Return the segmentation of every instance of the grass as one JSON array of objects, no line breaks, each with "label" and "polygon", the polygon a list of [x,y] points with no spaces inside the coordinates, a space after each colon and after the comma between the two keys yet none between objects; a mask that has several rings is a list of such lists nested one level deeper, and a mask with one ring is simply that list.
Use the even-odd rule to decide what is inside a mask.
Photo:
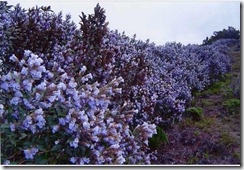
[{"label": "grass", "polygon": [[195,126],[200,129],[208,128],[212,126],[211,125],[215,122],[214,121],[211,117],[204,117],[201,121],[195,122],[194,125]]},{"label": "grass", "polygon": [[200,107],[191,107],[187,109],[186,110],[186,114],[192,118],[194,120],[200,120],[203,116],[203,109]]},{"label": "grass", "polygon": [[199,160],[200,159],[196,156],[192,156],[194,157],[189,158],[187,162],[189,164],[194,164],[198,162]]},{"label": "grass", "polygon": [[221,134],[220,138],[220,142],[227,146],[227,147],[230,146],[230,145],[235,143],[235,142],[234,138],[230,135],[231,134],[225,131],[222,131]]}]

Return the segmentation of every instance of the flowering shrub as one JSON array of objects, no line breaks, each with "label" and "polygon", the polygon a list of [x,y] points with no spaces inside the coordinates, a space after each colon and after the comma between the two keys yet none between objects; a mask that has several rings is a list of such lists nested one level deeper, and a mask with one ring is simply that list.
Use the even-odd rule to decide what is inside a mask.
[{"label": "flowering shrub", "polygon": [[132,38],[109,29],[104,10],[98,5],[94,8],[94,13],[88,16],[82,13],[79,30],[71,20],[68,14],[64,20],[61,13],[57,15],[48,7],[38,7],[27,10],[23,9],[18,5],[14,7],[8,6],[6,2],[0,2],[1,19],[1,40],[0,44],[1,56],[0,98],[1,136],[2,152],[1,161],[6,164],[150,164],[152,159],[156,159],[148,144],[149,139],[157,133],[156,126],[168,126],[181,117],[185,111],[186,103],[191,100],[193,91],[201,91],[230,69],[230,63],[228,55],[227,40],[219,40],[209,45],[189,45],[185,46],[179,43],[168,43],[163,46],[157,46],[153,43],[145,42],[136,40],[136,35]]},{"label": "flowering shrub", "polygon": [[[16,56],[11,56],[11,60],[16,62],[21,69],[21,72],[12,71],[7,74],[2,76],[0,81],[1,87],[1,111],[2,145],[6,147],[2,148],[3,160],[13,161],[15,163],[41,163],[60,164],[72,162],[72,163],[83,164],[87,163],[96,164],[149,163],[150,163],[150,154],[146,154],[148,143],[148,138],[156,133],[156,127],[145,122],[141,125],[137,125],[135,129],[131,130],[129,125],[133,118],[133,114],[137,110],[128,110],[126,102],[120,107],[110,109],[109,106],[111,97],[117,93],[121,93],[121,89],[117,86],[124,81],[122,77],[113,80],[105,86],[101,86],[98,82],[91,84],[87,81],[93,78],[91,74],[84,74],[85,68],[80,71],[80,79],[83,79],[83,83],[78,84],[74,77],[68,76],[66,72],[56,63],[52,70],[46,69],[41,58],[29,51],[25,51],[23,59],[19,62]],[[10,139],[11,144],[7,144]]]}]

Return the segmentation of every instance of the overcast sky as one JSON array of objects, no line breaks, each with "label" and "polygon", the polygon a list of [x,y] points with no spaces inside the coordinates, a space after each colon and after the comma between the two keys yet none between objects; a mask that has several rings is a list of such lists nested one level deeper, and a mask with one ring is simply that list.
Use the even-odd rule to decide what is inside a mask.
[{"label": "overcast sky", "polygon": [[192,43],[200,44],[207,36],[211,36],[214,31],[219,31],[230,26],[240,30],[240,1],[186,1],[144,0],[95,0],[25,0],[8,0],[8,3],[12,5],[19,3],[26,9],[37,5],[40,6],[44,5],[49,6],[56,12],[62,11],[64,15],[70,13],[74,22],[78,24],[80,20],[79,15],[83,12],[89,14],[93,13],[94,8],[98,2],[106,11],[107,20],[109,23],[109,28],[113,30],[117,29],[120,32],[125,31],[125,34],[129,36],[136,34],[138,39],[145,40],[150,38],[150,42],[154,42],[158,45],[162,45],[166,42],[180,42],[184,44]]}]

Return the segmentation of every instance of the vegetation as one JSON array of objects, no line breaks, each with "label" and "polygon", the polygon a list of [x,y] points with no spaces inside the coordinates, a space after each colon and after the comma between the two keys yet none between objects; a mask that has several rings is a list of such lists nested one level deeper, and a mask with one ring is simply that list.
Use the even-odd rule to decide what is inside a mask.
[{"label": "vegetation", "polygon": [[[221,134],[221,129],[231,129],[235,127],[233,122],[238,121],[240,102],[239,72],[237,49],[234,54],[232,49],[240,44],[239,40],[218,38],[209,44],[201,45],[183,45],[179,43],[167,43],[163,46],[157,46],[153,43],[137,40],[135,36],[131,38],[125,35],[109,29],[106,19],[105,10],[98,5],[94,9],[94,14],[82,14],[79,28],[72,21],[69,15],[63,18],[62,13],[56,14],[48,7],[37,7],[26,10],[17,5],[13,7],[5,2],[0,2],[0,25],[2,40],[0,44],[1,59],[0,66],[0,100],[1,160],[2,164],[52,164],[56,165],[65,164],[153,164],[159,157],[157,153],[162,153],[164,148],[171,151],[163,153],[164,157],[179,149],[177,143],[182,142],[184,147],[198,147],[200,155],[193,154],[181,157],[188,163],[199,163],[203,157],[209,159],[213,157],[212,153],[221,148],[218,144],[206,142],[207,135],[203,132],[214,133],[217,129]],[[223,145],[234,147],[238,145],[238,135],[230,137],[228,133],[222,133],[217,141]],[[236,117],[230,120],[232,127],[229,123],[224,124],[217,116],[224,117],[234,113]],[[207,145],[211,150],[200,147],[201,143]],[[182,135],[181,139],[176,142],[172,140]],[[180,123],[181,130],[175,130]],[[235,157],[239,154],[237,147]],[[181,134],[172,136],[176,132]],[[171,160],[165,158],[160,161]],[[188,129],[193,130],[189,134]],[[229,31],[236,31],[229,28]]]}]

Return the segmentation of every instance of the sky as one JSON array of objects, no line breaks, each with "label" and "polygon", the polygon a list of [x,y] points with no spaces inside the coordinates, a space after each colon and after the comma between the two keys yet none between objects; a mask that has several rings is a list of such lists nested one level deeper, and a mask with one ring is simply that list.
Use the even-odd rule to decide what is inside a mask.
[{"label": "sky", "polygon": [[240,1],[206,1],[208,0],[200,1],[184,1],[180,0],[176,1],[154,0],[88,0],[8,0],[7,2],[11,5],[15,5],[19,2],[22,7],[27,9],[36,6],[51,6],[51,9],[56,13],[61,11],[65,14],[71,14],[73,21],[78,25],[80,20],[79,15],[83,12],[86,14],[93,14],[95,5],[98,3],[105,9],[106,15],[106,19],[109,23],[108,27],[112,30],[116,29],[121,33],[124,31],[126,35],[131,37],[136,34],[137,39],[146,40],[148,39],[158,45],[162,45],[168,42],[179,42],[183,44],[201,44],[204,39],[213,35],[213,31],[220,31],[231,26],[239,30],[240,30]]}]

